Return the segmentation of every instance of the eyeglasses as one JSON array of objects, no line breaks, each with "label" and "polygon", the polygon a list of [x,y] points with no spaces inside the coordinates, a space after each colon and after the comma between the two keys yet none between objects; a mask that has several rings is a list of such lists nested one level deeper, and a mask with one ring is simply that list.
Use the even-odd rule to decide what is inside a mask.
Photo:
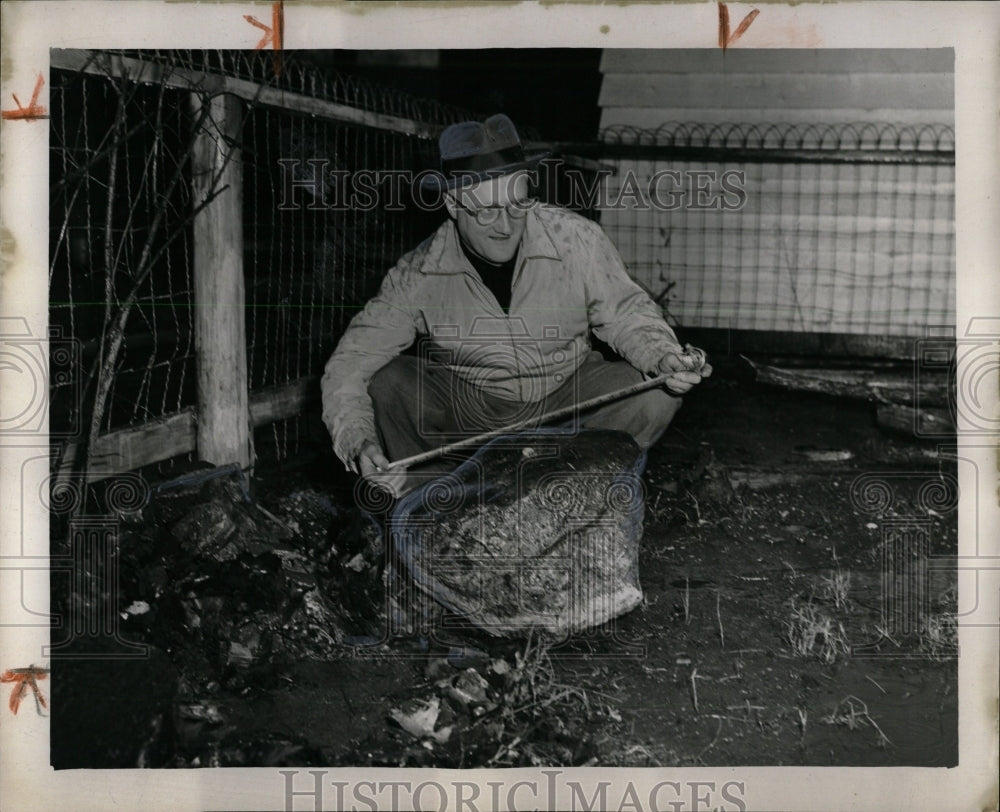
[{"label": "eyeglasses", "polygon": [[482,226],[487,226],[496,222],[502,211],[506,211],[507,215],[512,219],[524,219],[528,213],[538,202],[537,198],[528,198],[520,201],[513,201],[503,206],[488,206],[475,209],[464,205],[456,200],[456,205],[475,217],[477,223]]}]

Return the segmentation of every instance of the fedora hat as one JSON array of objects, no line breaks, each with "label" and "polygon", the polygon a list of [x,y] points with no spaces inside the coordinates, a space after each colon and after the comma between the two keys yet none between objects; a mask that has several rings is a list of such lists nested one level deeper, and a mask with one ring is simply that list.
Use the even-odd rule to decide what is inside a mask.
[{"label": "fedora hat", "polygon": [[438,139],[441,159],[441,171],[427,173],[421,179],[421,185],[424,189],[443,191],[456,189],[534,166],[549,153],[544,152],[526,156],[514,124],[506,114],[495,114],[482,122],[470,121],[454,124],[445,128]]}]

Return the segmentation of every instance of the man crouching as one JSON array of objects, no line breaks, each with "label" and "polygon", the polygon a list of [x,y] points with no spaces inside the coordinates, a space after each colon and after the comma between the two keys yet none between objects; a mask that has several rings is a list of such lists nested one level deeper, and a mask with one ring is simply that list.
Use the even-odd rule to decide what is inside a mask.
[{"label": "man crouching", "polygon": [[[322,381],[323,417],[333,439],[334,453],[348,467],[398,496],[455,466],[443,459],[417,467],[385,469],[394,461],[641,382],[646,374],[668,374],[666,388],[650,389],[577,416],[577,427],[625,430],[645,450],[659,439],[680,407],[680,396],[712,372],[709,366],[692,365],[656,304],[629,277],[615,248],[598,225],[563,208],[543,204],[530,197],[530,173],[542,156],[526,157],[512,121],[501,113],[482,122],[466,122],[446,127],[439,140],[443,171],[424,180],[443,195],[449,219],[388,272],[377,295],[352,320],[327,365]],[[608,345],[626,361],[609,361],[591,347],[591,333]],[[405,355],[416,343],[418,353]]]}]

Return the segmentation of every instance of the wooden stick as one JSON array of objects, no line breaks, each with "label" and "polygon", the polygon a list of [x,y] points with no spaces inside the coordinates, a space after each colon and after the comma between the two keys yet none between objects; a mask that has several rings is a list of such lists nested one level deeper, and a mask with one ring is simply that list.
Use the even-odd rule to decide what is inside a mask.
[{"label": "wooden stick", "polygon": [[592,398],[582,402],[557,409],[538,417],[529,417],[505,427],[499,428],[434,449],[392,462],[384,470],[388,471],[398,468],[407,467],[436,459],[450,452],[478,445],[502,435],[572,415],[579,411],[587,410],[634,394],[664,385],[667,380],[675,375],[675,372],[669,372],[623,388],[619,390]]}]

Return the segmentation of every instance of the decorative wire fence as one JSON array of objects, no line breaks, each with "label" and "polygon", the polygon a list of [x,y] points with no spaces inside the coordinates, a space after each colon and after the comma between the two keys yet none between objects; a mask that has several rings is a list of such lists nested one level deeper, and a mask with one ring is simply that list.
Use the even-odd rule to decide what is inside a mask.
[{"label": "decorative wire fence", "polygon": [[682,326],[885,336],[924,336],[928,327],[954,325],[955,289],[954,199],[954,131],[946,126],[843,125],[833,126],[668,124],[651,131],[619,126],[603,132],[597,155],[613,168],[599,206],[601,223],[620,251],[633,276],[661,301],[672,318]]}]

